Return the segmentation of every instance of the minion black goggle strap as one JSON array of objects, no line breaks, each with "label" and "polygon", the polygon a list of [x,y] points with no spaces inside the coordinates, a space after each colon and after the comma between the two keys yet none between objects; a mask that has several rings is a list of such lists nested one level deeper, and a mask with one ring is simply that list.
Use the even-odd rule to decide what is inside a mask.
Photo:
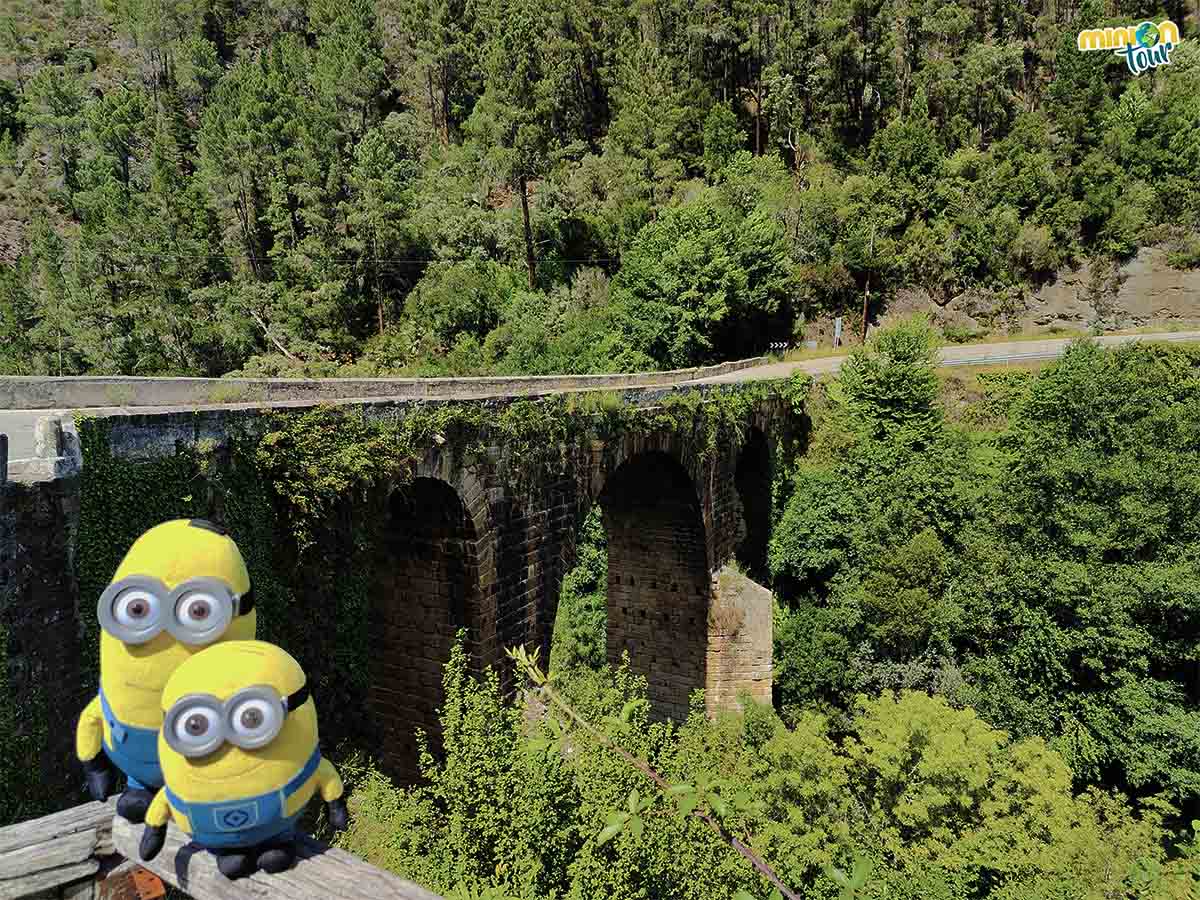
[{"label": "minion black goggle strap", "polygon": [[170,590],[162,581],[149,576],[133,575],[111,583],[100,596],[97,609],[98,621],[105,632],[127,644],[141,644],[149,641],[165,630],[182,643],[203,646],[218,639],[235,617],[247,614],[254,606],[251,590],[238,596],[226,582],[216,578],[200,577],[187,580]]},{"label": "minion black goggle strap", "polygon": [[288,714],[301,706],[310,695],[306,684],[286,698],[270,685],[257,685],[240,690],[224,701],[210,694],[188,694],[176,701],[165,714],[161,733],[170,748],[188,759],[210,755],[227,742],[248,751],[258,749],[271,743],[278,735]]}]

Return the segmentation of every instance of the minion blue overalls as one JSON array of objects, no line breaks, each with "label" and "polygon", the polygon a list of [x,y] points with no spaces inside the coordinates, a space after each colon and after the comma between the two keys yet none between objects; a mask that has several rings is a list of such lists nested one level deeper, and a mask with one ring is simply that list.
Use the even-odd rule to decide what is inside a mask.
[{"label": "minion blue overalls", "polygon": [[100,688],[99,697],[104,719],[111,733],[112,745],[103,740],[104,753],[126,775],[129,789],[154,791],[163,786],[164,782],[157,751],[158,730],[143,728],[126,724],[116,718],[103,692]]},{"label": "minion blue overalls", "polygon": [[315,748],[312,754],[298,774],[288,781],[282,789],[253,797],[212,803],[188,802],[166,787],[167,799],[172,807],[187,818],[190,824],[192,840],[206,847],[226,849],[254,847],[277,838],[292,836],[300,813],[289,816],[285,815],[287,799],[297,792],[316,772],[321,760],[320,748]]}]

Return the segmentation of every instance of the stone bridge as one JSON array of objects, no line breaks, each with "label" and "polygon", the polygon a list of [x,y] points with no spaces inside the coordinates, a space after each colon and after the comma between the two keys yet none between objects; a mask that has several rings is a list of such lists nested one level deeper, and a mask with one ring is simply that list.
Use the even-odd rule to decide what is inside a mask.
[{"label": "stone bridge", "polygon": [[709,708],[731,704],[743,689],[762,702],[771,700],[771,595],[728,564],[757,575],[764,569],[771,497],[771,450],[767,437],[783,411],[766,403],[748,420],[743,444],[725,443],[705,459],[676,431],[628,430],[611,441],[577,448],[558,475],[520,490],[505,478],[502,447],[482,466],[465,467],[452,446],[431,451],[418,467],[414,479],[391,493],[385,539],[377,569],[375,657],[381,672],[372,682],[371,706],[386,726],[382,745],[393,749],[396,764],[415,757],[414,723],[435,731],[441,698],[441,675],[458,629],[466,628],[473,663],[506,671],[504,648],[520,644],[537,646],[548,660],[562,578],[575,561],[578,530],[591,506],[599,504],[608,546],[607,655],[614,666],[628,653],[632,670],[646,676],[653,711],[665,717],[686,718],[690,692],[703,687]]},{"label": "stone bridge", "polygon": [[[706,385],[691,378],[645,386],[619,384],[620,402],[633,410],[616,432],[590,434],[563,447],[559,463],[532,479],[515,479],[509,449],[493,434],[481,453],[468,453],[453,440],[431,443],[406,476],[377,490],[380,537],[373,550],[367,652],[372,672],[363,708],[348,712],[369,724],[373,746],[393,773],[406,779],[415,773],[417,727],[436,734],[442,672],[459,629],[466,629],[472,668],[496,667],[508,684],[505,648],[519,644],[539,647],[547,660],[563,577],[574,564],[580,526],[589,511],[598,504],[609,544],[607,654],[614,664],[627,652],[632,670],[646,676],[653,710],[660,716],[685,717],[691,692],[703,688],[709,709],[734,703],[741,692],[769,702],[771,687],[771,595],[752,580],[764,570],[771,511],[772,481],[782,447],[803,429],[772,382],[759,382],[756,394],[708,448],[699,445],[690,423],[667,424],[654,412],[682,395],[745,392],[743,384]],[[95,689],[85,676],[92,596],[81,596],[78,526],[82,504],[102,502],[85,490],[90,471],[71,412],[52,412],[54,400],[29,405],[40,407],[36,442],[43,459],[0,487],[0,568],[10,701],[18,703],[45,684],[61,686],[63,703]],[[138,463],[228,443],[232,435],[262,435],[280,411],[302,413],[314,407],[314,399],[276,399],[178,407],[104,407],[80,402],[89,416],[104,420],[110,457]],[[373,396],[333,401],[374,421],[399,421],[440,401]],[[53,780],[69,779],[70,729],[52,729],[43,768]],[[556,385],[513,393],[534,397],[601,386]],[[316,588],[300,602],[336,610],[336,597]],[[509,401],[492,398],[446,401],[501,407]]]}]

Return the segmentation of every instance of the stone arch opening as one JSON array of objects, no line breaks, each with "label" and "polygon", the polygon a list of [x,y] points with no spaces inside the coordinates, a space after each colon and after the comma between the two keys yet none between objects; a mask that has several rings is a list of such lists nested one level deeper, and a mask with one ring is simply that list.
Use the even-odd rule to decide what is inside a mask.
[{"label": "stone arch opening", "polygon": [[599,504],[592,504],[575,524],[570,534],[570,545],[567,552],[571,563],[557,584],[559,594],[554,611],[548,622],[551,637],[546,657],[552,671],[580,668],[600,669],[607,661],[608,587],[608,542]]},{"label": "stone arch opening", "polygon": [[624,652],[628,650],[632,670],[647,677],[652,711],[657,715],[681,720],[687,716],[689,693],[705,686],[709,610],[712,587],[701,508],[692,479],[679,462],[666,453],[654,451],[637,454],[622,464],[608,479],[599,498],[608,544],[607,656],[610,664],[618,665]]},{"label": "stone arch opening", "polygon": [[442,677],[459,629],[468,628],[469,650],[479,644],[478,570],[475,555],[475,530],[467,509],[455,490],[446,482],[430,478],[418,478],[392,493],[378,567],[373,620],[373,677],[367,698],[378,728],[383,765],[394,778],[410,783],[418,778],[417,728],[429,735],[431,749],[440,753],[440,726],[436,712],[443,702]]},{"label": "stone arch opening", "polygon": [[748,576],[762,584],[769,583],[767,559],[771,525],[771,470],[769,445],[763,432],[757,428],[751,428],[738,456],[734,481],[740,504],[744,527],[735,554],[736,560]]}]

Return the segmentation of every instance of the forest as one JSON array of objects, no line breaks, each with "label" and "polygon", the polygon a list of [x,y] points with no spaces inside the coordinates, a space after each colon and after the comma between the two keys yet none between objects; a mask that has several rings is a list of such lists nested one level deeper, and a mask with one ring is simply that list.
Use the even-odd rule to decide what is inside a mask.
[{"label": "forest", "polygon": [[[1135,345],[1108,351],[1082,340],[1041,372],[1008,367],[964,377],[937,373],[935,334],[920,318],[876,333],[833,380],[807,385],[815,430],[808,450],[786,474],[770,541],[767,577],[774,593],[776,702],[708,719],[700,692],[685,723],[655,721],[647,715],[645,680],[606,660],[607,554],[600,518],[591,519],[574,569],[564,581],[548,670],[572,713],[543,702],[532,684],[524,707],[506,702],[496,676],[475,678],[460,647],[445,670],[444,754],[424,755],[424,784],[399,788],[377,770],[367,752],[344,766],[352,781],[354,822],[342,845],[453,900],[731,900],[776,897],[767,881],[693,814],[698,806],[760,855],[797,897],[814,900],[1132,900],[1200,897],[1200,664],[1200,351],[1195,346]],[[662,792],[619,751],[650,764],[672,787]]]},{"label": "forest", "polygon": [[[1079,260],[1121,261],[1142,246],[1164,247],[1176,267],[1200,264],[1200,49],[1195,8],[1180,0],[1153,9],[1123,0],[702,0],[48,0],[6,0],[0,15],[0,374],[338,375],[596,372],[688,366],[759,354],[774,343],[795,344],[821,315],[875,316],[898,287],[918,287],[940,302],[970,289],[1003,300]],[[1169,16],[1184,33],[1169,62],[1134,77],[1119,55],[1076,50],[1080,28]]]}]

